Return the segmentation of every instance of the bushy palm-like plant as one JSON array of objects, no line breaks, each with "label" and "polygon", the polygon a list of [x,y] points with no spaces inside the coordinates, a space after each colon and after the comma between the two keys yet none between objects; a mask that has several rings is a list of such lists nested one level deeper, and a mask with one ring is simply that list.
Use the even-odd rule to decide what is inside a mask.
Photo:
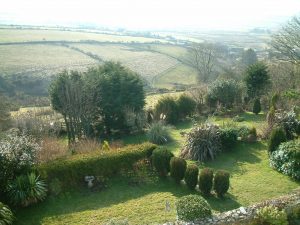
[{"label": "bushy palm-like plant", "polygon": [[194,160],[201,161],[205,161],[210,159],[213,160],[221,149],[220,133],[218,128],[214,125],[210,124],[206,124],[199,127],[193,128],[187,136],[187,139],[184,147],[181,152],[181,156],[184,158]]},{"label": "bushy palm-like plant", "polygon": [[0,225],[9,225],[13,223],[14,217],[12,211],[9,209],[10,208],[1,202],[0,203]]},{"label": "bushy palm-like plant", "polygon": [[30,174],[18,176],[14,181],[9,184],[8,191],[8,196],[13,205],[25,207],[34,203],[36,203],[45,199],[47,194],[45,193],[47,192],[46,183],[39,178],[35,173],[28,173]]}]

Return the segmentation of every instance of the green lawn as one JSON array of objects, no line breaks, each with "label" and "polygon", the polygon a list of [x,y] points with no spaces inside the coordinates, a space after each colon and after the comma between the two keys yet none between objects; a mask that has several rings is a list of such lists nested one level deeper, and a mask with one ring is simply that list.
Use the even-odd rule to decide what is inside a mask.
[{"label": "green lawn", "polygon": [[[166,221],[173,221],[176,219],[175,206],[175,200],[184,195],[191,193],[199,193],[196,191],[189,191],[187,187],[183,185],[178,186],[170,179],[162,180],[154,176],[150,176],[146,180],[144,184],[138,186],[130,185],[127,178],[118,177],[114,178],[109,181],[109,188],[100,192],[79,191],[67,193],[56,198],[50,197],[44,202],[32,207],[21,210],[17,213],[17,225],[58,224],[101,224],[110,218],[118,218],[122,219],[127,218],[130,224],[139,224],[162,223]],[[231,186],[228,195],[223,199],[219,199],[213,196],[207,199],[215,212],[225,211],[257,202],[287,193],[299,186],[299,182],[296,182],[270,168],[266,149],[267,147],[265,142],[258,142],[252,144],[240,143],[233,149],[229,152],[220,154],[215,161],[199,165],[201,168],[206,166],[216,169],[225,169],[231,172]],[[174,138],[174,142],[166,145],[177,155],[184,142],[184,138],[180,134],[181,131],[188,131],[192,125],[191,121],[177,125],[173,130],[172,134]],[[124,139],[124,144],[133,143],[138,143],[145,140],[145,134]],[[258,121],[261,116],[256,117],[249,115],[246,120],[247,123]],[[171,212],[165,212],[165,204],[167,200],[171,203]]]}]

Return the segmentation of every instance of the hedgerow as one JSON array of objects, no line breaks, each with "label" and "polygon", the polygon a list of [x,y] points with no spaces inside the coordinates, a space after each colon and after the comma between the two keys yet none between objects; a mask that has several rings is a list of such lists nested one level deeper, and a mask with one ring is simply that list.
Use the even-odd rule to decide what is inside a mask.
[{"label": "hedgerow", "polygon": [[113,151],[107,152],[103,154],[94,153],[82,155],[75,155],[67,159],[62,159],[39,165],[37,169],[43,179],[45,179],[49,182],[54,179],[58,179],[61,183],[63,188],[75,187],[80,184],[84,183],[84,176],[101,176],[108,177],[118,173],[125,170],[131,170],[134,163],[140,160],[151,156],[152,152],[157,146],[149,143],[145,143],[140,145],[134,145],[123,148],[117,151]]}]

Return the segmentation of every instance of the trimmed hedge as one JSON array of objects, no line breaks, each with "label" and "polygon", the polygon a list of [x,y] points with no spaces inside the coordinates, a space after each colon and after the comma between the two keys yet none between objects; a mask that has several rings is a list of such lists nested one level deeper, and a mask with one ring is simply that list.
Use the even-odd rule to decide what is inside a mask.
[{"label": "trimmed hedge", "polygon": [[166,177],[167,175],[170,171],[170,161],[173,156],[174,156],[172,152],[170,152],[167,148],[163,147],[158,147],[153,151],[152,158],[152,163],[156,170],[159,174],[162,177]]},{"label": "trimmed hedge", "polygon": [[194,164],[189,164],[191,165],[188,165],[186,170],[184,179],[187,186],[192,190],[194,190],[198,182],[198,177],[199,171],[198,166]]},{"label": "trimmed hedge", "polygon": [[145,144],[128,146],[116,151],[107,152],[103,154],[95,154],[95,153],[80,155],[75,155],[69,158],[52,161],[51,162],[39,165],[37,169],[43,179],[49,181],[57,179],[61,182],[63,188],[72,187],[84,183],[84,176],[102,176],[107,177],[116,174],[122,170],[128,170],[132,169],[133,164],[139,160],[144,159],[152,155],[153,151],[157,146],[149,143],[143,143]]},{"label": "trimmed hedge", "polygon": [[170,173],[171,177],[175,180],[176,183],[180,183],[180,182],[184,177],[187,165],[186,161],[184,159],[176,157],[172,157],[170,161]]},{"label": "trimmed hedge", "polygon": [[199,188],[201,192],[205,195],[210,195],[213,185],[213,170],[210,168],[204,168],[200,171],[199,178]]},{"label": "trimmed hedge", "polygon": [[228,172],[224,170],[219,170],[215,173],[214,180],[214,189],[218,196],[219,197],[223,197],[225,193],[227,193],[228,190],[230,185],[230,176],[229,172]]}]

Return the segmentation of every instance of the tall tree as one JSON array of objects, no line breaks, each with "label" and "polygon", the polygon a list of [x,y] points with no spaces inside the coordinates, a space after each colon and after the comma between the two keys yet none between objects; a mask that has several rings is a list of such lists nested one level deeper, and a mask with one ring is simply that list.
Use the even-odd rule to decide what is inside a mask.
[{"label": "tall tree", "polygon": [[300,16],[296,16],[291,19],[285,26],[283,26],[279,32],[273,36],[272,41],[271,43],[274,48],[282,54],[285,58],[287,60],[295,64],[300,64]]},{"label": "tall tree", "polygon": [[247,93],[248,97],[252,98],[259,97],[265,92],[266,88],[270,83],[270,78],[267,67],[264,63],[260,62],[258,62],[248,67],[246,73],[245,81],[247,89]]},{"label": "tall tree", "polygon": [[69,144],[73,142],[77,139],[81,138],[83,134],[82,125],[82,117],[85,113],[84,108],[83,82],[79,73],[75,71],[67,72],[69,71],[64,71],[60,73],[50,86],[50,96],[53,109],[59,112],[63,115],[68,135]]},{"label": "tall tree", "polygon": [[121,130],[125,131],[127,128],[125,124],[125,110],[130,109],[137,113],[141,111],[145,104],[145,96],[143,88],[143,82],[139,75],[124,67],[119,63],[107,62],[103,65],[89,70],[86,74],[87,83],[94,84],[95,94],[98,101],[95,103],[101,114],[101,121],[106,134],[110,134],[112,130]]},{"label": "tall tree", "polygon": [[242,56],[242,63],[247,66],[251,65],[257,62],[257,56],[255,51],[251,48],[248,49],[243,51]]},{"label": "tall tree", "polygon": [[198,83],[202,82],[207,83],[209,79],[213,72],[215,66],[216,60],[216,56],[217,52],[213,44],[209,43],[202,43],[200,44],[196,44],[190,48],[190,53],[188,61],[191,66],[198,72]]}]

